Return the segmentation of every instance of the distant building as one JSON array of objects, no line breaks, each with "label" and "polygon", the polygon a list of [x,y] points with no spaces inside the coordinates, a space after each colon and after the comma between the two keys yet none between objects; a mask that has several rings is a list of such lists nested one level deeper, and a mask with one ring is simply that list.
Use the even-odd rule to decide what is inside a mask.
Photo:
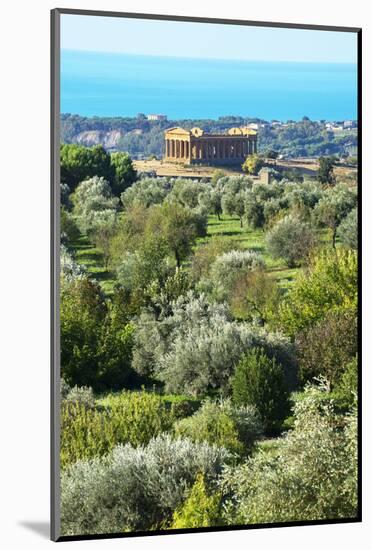
[{"label": "distant building", "polygon": [[326,123],[326,125],[325,126],[328,131],[334,132],[338,132],[343,130],[343,126],[337,123]]},{"label": "distant building", "polygon": [[167,119],[167,115],[161,114],[151,114],[147,115],[147,120],[156,121],[166,121]]},{"label": "distant building", "polygon": [[346,120],[345,122],[344,120],[343,127],[345,129],[349,129],[355,127],[355,122],[352,120]]},{"label": "distant building", "polygon": [[168,129],[165,133],[165,160],[172,162],[180,162],[190,164],[226,165],[235,164],[241,165],[247,156],[257,152],[257,132],[247,127],[238,127],[229,129],[227,133],[208,134],[199,128],[195,128],[188,130],[178,127]]}]

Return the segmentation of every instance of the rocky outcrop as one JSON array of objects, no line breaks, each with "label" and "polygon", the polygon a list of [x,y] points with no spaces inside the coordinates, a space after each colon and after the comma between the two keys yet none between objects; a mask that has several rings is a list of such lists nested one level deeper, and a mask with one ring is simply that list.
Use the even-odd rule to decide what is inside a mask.
[{"label": "rocky outcrop", "polygon": [[118,147],[119,141],[124,134],[118,130],[106,131],[94,130],[89,131],[85,131],[80,133],[75,137],[74,142],[85,146],[90,147],[94,145],[102,145],[106,149],[115,149]]}]

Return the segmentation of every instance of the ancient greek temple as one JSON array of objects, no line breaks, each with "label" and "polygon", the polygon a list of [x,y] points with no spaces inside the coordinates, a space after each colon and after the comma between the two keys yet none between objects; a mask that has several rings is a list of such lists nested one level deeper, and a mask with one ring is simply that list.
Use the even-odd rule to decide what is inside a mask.
[{"label": "ancient greek temple", "polygon": [[242,164],[247,156],[257,152],[257,133],[248,127],[232,128],[226,134],[208,134],[199,128],[195,128],[188,130],[178,127],[168,129],[165,133],[165,161],[184,163],[187,164],[204,164],[213,165]]}]

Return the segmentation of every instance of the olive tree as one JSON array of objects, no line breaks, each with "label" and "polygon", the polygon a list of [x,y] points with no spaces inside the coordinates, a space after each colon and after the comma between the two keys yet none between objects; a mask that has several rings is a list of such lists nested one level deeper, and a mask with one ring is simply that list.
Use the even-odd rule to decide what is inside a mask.
[{"label": "olive tree", "polygon": [[332,236],[332,245],[335,249],[336,243],[337,232],[341,223],[355,207],[357,203],[357,196],[355,191],[344,185],[338,184],[333,188],[327,189],[324,193],[322,197],[315,206],[314,213],[315,218],[320,225],[327,227],[331,230]]},{"label": "olive tree", "polygon": [[306,259],[316,243],[316,236],[312,228],[307,224],[291,216],[286,216],[275,225],[266,236],[266,243],[267,249],[273,258],[283,258],[289,267],[294,267],[301,261]]}]

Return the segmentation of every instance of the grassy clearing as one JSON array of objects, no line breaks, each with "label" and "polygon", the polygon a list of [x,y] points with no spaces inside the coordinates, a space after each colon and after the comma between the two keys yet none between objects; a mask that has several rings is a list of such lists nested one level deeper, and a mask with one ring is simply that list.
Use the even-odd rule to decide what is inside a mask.
[{"label": "grassy clearing", "polygon": [[[213,236],[217,236],[223,239],[234,241],[239,248],[254,250],[262,255],[266,263],[268,270],[281,286],[285,288],[291,284],[300,269],[290,269],[280,260],[273,260],[267,253],[265,249],[265,238],[264,231],[260,229],[253,230],[245,225],[241,228],[239,218],[223,215],[219,221],[217,216],[209,216],[208,223],[208,230],[206,238],[198,239],[197,246],[202,246],[202,244],[208,242]],[[77,262],[83,266],[90,275],[100,283],[104,292],[109,296],[113,293],[115,282],[115,273],[104,267],[102,253],[98,248],[91,244],[86,236],[81,236],[71,244],[71,248]]]},{"label": "grassy clearing", "polygon": [[294,281],[296,276],[300,272],[301,268],[288,268],[282,260],[274,260],[267,252],[265,246],[265,232],[261,229],[252,229],[244,224],[241,229],[239,217],[222,215],[220,221],[215,214],[208,217],[208,231],[206,237],[198,240],[197,246],[201,246],[204,243],[208,242],[211,238],[216,236],[227,241],[233,240],[239,248],[252,250],[262,255],[267,267],[267,271],[276,279],[279,285],[286,289]]},{"label": "grassy clearing", "polygon": [[[215,214],[208,217],[208,228],[206,237],[198,239],[196,248],[207,242],[212,238],[216,236],[224,240],[235,242],[238,248],[253,250],[262,255],[267,267],[267,270],[283,289],[289,288],[302,268],[288,268],[282,260],[274,260],[267,252],[265,246],[265,232],[261,229],[251,229],[245,224],[240,228],[240,221],[237,217],[222,215],[220,221]],[[77,240],[72,243],[71,247],[77,262],[84,266],[88,273],[101,284],[103,291],[108,295],[112,295],[115,283],[115,273],[104,267],[103,258],[101,252],[98,248],[91,244],[86,236],[80,236]],[[319,233],[319,237],[321,245],[328,245],[330,242],[330,233],[324,230]]]},{"label": "grassy clearing", "polygon": [[106,294],[109,295],[113,293],[115,281],[115,273],[104,267],[103,257],[101,252],[98,248],[91,244],[86,236],[81,236],[70,245],[76,261],[83,266],[93,279],[97,280]]}]

